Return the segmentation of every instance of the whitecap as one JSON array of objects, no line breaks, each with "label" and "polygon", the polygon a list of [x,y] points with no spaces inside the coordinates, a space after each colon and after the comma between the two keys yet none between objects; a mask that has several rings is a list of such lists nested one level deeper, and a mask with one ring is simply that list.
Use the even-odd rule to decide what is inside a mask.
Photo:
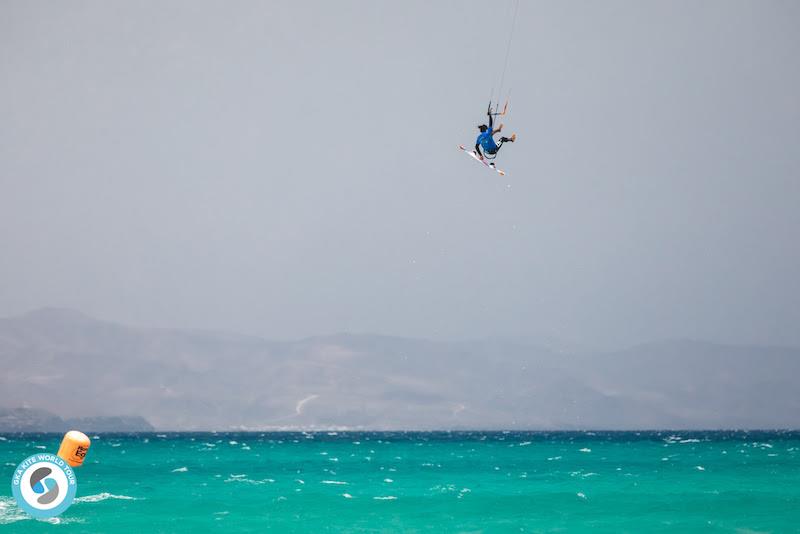
[{"label": "whitecap", "polygon": [[60,517],[49,517],[51,518],[38,519],[38,521],[55,525],[78,524],[82,524],[86,523],[86,520],[82,518],[72,517],[68,518]]},{"label": "whitecap", "polygon": [[188,468],[184,466],[185,467],[180,467],[172,470],[171,472],[175,473],[176,472],[187,472],[188,470]]},{"label": "whitecap", "polygon": [[705,468],[702,466],[698,466],[700,465],[696,466],[695,465],[695,469],[697,469],[699,471],[705,471]]},{"label": "whitecap", "polygon": [[395,496],[376,496],[372,498],[375,500],[397,500],[397,497]]},{"label": "whitecap", "polygon": [[583,492],[579,492],[575,495],[580,498],[583,499],[587,499],[586,495]]},{"label": "whitecap", "polygon": [[323,484],[343,485],[347,485],[349,483],[344,481],[328,480],[324,480],[320,482]]},{"label": "whitecap", "polygon": [[588,453],[592,452],[590,448],[582,448],[578,450],[580,451],[578,452]]},{"label": "whitecap", "polygon": [[140,500],[134,497],[123,495],[117,495],[105,492],[98,494],[85,496],[76,498],[74,501],[76,503],[93,503],[102,501],[110,499],[117,500]]},{"label": "whitecap", "polygon": [[351,494],[347,493],[343,493],[342,496],[348,499],[352,499],[353,498]]},{"label": "whitecap", "polygon": [[18,521],[31,519],[31,516],[19,509],[16,504],[13,498],[7,497],[0,497],[0,525],[9,524]]}]

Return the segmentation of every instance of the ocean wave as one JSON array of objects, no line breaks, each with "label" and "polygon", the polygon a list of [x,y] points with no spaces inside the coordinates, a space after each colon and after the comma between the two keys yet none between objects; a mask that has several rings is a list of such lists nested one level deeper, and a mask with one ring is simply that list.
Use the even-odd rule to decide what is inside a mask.
[{"label": "ocean wave", "polygon": [[51,517],[49,518],[38,519],[35,521],[57,525],[80,524],[85,524],[87,519],[75,517]]},{"label": "ocean wave", "polygon": [[375,500],[397,500],[397,497],[395,496],[376,496],[372,498]]},{"label": "ocean wave", "polygon": [[133,497],[124,495],[117,495],[106,492],[103,493],[81,497],[76,498],[74,501],[76,503],[94,503],[110,499],[119,500],[140,500],[140,498]]},{"label": "ocean wave", "polygon": [[229,478],[223,481],[227,483],[230,482],[234,482],[245,483],[255,485],[261,485],[275,482],[275,480],[270,478],[259,480],[253,480],[245,478]]},{"label": "ocean wave", "polygon": [[328,480],[324,480],[320,482],[323,484],[343,485],[347,485],[349,483],[344,481]]},{"label": "ocean wave", "polygon": [[13,498],[7,497],[0,497],[0,525],[9,524],[23,520],[31,519],[31,517],[18,508]]},{"label": "ocean wave", "polygon": [[[9,497],[0,497],[0,525],[10,524],[25,520],[32,520],[33,518],[18,507],[14,499]],[[70,518],[52,517],[54,518],[38,519],[37,521],[54,524],[86,523],[85,519],[74,517]]]}]

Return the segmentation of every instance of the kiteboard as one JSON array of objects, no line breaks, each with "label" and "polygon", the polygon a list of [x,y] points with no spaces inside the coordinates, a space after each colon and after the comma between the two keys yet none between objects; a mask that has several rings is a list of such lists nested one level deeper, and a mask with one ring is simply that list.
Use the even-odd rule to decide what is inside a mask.
[{"label": "kiteboard", "polygon": [[505,172],[496,167],[495,162],[488,162],[484,159],[482,159],[476,154],[474,150],[470,150],[466,148],[462,145],[459,145],[459,149],[477,161],[481,163],[490,169],[496,171],[499,175],[504,176]]}]

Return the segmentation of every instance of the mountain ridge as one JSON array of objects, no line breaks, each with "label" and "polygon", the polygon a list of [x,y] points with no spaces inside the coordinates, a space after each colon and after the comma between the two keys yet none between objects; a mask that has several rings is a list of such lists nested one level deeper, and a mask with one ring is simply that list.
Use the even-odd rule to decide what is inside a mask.
[{"label": "mountain ridge", "polygon": [[138,414],[158,429],[201,430],[290,428],[437,429],[629,429],[800,428],[800,394],[791,379],[800,373],[800,349],[782,347],[732,346],[692,340],[659,341],[616,351],[567,353],[515,340],[442,341],[381,335],[342,333],[283,342],[217,331],[134,327],[98,320],[73,310],[48,308],[13,318],[0,319],[0,363],[7,372],[0,376],[0,407],[32,406],[66,418]]}]

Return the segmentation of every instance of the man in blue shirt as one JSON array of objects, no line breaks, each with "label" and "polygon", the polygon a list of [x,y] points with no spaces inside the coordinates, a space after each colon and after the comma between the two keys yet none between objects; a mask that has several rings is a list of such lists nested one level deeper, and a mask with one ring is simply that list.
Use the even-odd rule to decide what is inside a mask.
[{"label": "man in blue shirt", "polygon": [[496,133],[500,133],[504,124],[500,124],[497,129],[493,129],[493,115],[490,104],[488,111],[489,122],[488,126],[484,124],[478,126],[480,133],[476,140],[475,149],[476,154],[483,160],[484,156],[481,150],[481,146],[487,155],[496,155],[503,143],[508,142],[514,142],[516,138],[516,134],[512,134],[511,138],[501,137],[499,146],[494,140],[492,136]]}]

